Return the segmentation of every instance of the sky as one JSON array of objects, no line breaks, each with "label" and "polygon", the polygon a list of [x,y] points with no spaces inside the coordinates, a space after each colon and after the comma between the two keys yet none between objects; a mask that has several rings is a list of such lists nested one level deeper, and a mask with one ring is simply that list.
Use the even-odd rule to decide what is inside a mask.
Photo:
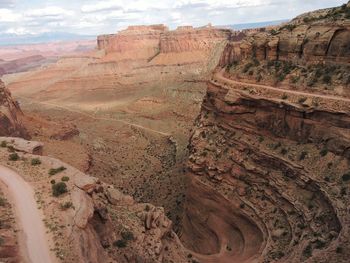
[{"label": "sky", "polygon": [[165,23],[172,28],[182,25],[202,26],[211,23],[215,25],[226,25],[287,19],[292,18],[302,13],[312,10],[340,5],[348,1],[346,0],[229,0],[102,0],[97,1],[87,0],[0,0],[0,34],[15,34],[19,35],[30,34],[38,34],[52,32],[66,32],[85,35],[93,35],[113,33],[125,28],[129,25]]}]

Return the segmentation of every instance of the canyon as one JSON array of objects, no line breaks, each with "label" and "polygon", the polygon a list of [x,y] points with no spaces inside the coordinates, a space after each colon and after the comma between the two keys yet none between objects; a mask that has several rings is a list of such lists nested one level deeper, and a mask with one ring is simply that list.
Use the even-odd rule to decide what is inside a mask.
[{"label": "canyon", "polygon": [[[171,31],[166,25],[132,26],[115,34],[97,36],[96,49],[64,55],[51,63],[23,72],[7,72],[0,85],[0,163],[14,171],[28,183],[35,193],[36,202],[43,215],[52,262],[178,262],[229,263],[273,262],[347,262],[349,257],[350,131],[350,2],[342,6],[309,12],[281,25],[249,30],[235,31],[210,25],[198,28],[183,26]],[[12,230],[19,226],[18,220],[9,221],[16,212],[16,205],[10,197],[5,203],[6,187],[1,184],[0,209],[6,212],[7,218],[0,218],[0,261],[17,262],[26,257],[22,230],[14,236]]]}]

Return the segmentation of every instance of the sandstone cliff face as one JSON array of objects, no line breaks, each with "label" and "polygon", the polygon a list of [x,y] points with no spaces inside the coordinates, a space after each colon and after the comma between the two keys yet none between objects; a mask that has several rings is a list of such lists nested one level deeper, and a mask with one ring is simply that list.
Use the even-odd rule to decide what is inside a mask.
[{"label": "sandstone cliff face", "polygon": [[17,103],[12,99],[11,94],[0,79],[0,136],[8,136],[27,137],[29,136],[18,117],[22,112]]},{"label": "sandstone cliff face", "polygon": [[322,19],[311,22],[303,22],[308,20],[304,18],[304,21],[297,18],[285,26],[266,32],[257,33],[247,38],[240,43],[231,43],[227,46],[220,63],[223,66],[231,64],[235,61],[254,57],[261,61],[266,60],[270,60],[292,61],[300,64],[326,62],[337,63],[350,63],[350,23],[349,19],[341,20]]},{"label": "sandstone cliff face", "polygon": [[169,31],[168,28],[162,25],[157,25],[153,26],[132,26],[125,30],[113,35],[98,36],[98,49],[103,50],[107,53],[118,52],[139,52],[143,50],[144,54],[148,59],[161,53],[175,53],[197,51],[206,51],[213,48],[216,43],[229,39],[231,32],[230,30],[218,29],[212,28],[211,26],[199,28],[187,27],[181,27],[173,31]]},{"label": "sandstone cliff face", "polygon": [[238,87],[229,87],[211,81],[208,85],[207,94],[190,143],[189,175],[192,179],[186,202],[182,239],[187,246],[200,254],[210,254],[203,257],[203,261],[210,259],[223,260],[218,262],[269,262],[273,261],[288,262],[347,262],[349,243],[349,229],[347,204],[349,200],[350,144],[350,114],[306,107],[277,99],[255,96],[243,91]]}]

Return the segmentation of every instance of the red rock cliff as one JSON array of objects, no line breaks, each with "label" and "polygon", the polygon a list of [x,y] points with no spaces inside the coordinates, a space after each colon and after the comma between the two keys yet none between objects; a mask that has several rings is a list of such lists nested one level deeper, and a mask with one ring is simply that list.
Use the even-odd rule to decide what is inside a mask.
[{"label": "red rock cliff", "polygon": [[29,137],[28,133],[22,124],[18,117],[23,114],[17,103],[12,99],[11,94],[0,79],[0,136],[4,136],[23,137],[27,138]]}]

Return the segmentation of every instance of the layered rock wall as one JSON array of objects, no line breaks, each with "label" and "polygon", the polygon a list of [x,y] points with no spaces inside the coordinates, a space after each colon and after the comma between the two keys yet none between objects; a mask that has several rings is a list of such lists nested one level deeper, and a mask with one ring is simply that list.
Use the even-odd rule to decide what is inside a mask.
[{"label": "layered rock wall", "polygon": [[270,31],[255,34],[245,39],[240,43],[233,42],[228,44],[220,62],[221,66],[232,64],[233,62],[251,58],[255,58],[261,61],[266,60],[271,61],[275,60],[290,61],[300,64],[328,62],[329,63],[337,63],[346,64],[350,63],[350,21],[327,21],[329,20],[310,23],[298,22],[292,22],[286,26],[281,27]]},{"label": "layered rock wall", "polygon": [[23,114],[17,102],[12,99],[10,91],[5,87],[4,83],[0,79],[0,136],[8,136],[23,137],[28,138],[29,136],[28,132],[27,132],[19,118],[19,116]]},{"label": "layered rock wall", "polygon": [[320,107],[318,109],[276,99],[252,95],[238,87],[225,85],[215,82],[210,82],[200,115],[197,119],[194,132],[189,145],[190,153],[188,174],[191,178],[185,209],[182,238],[187,247],[202,255],[203,262],[255,262],[346,262],[347,256],[349,229],[347,204],[349,200],[349,191],[347,175],[350,171],[350,115],[348,111],[337,112]]},{"label": "layered rock wall", "polygon": [[150,56],[162,53],[175,53],[191,51],[206,50],[211,49],[217,43],[230,38],[231,32],[230,30],[222,29],[218,29],[211,27],[194,28],[192,27],[181,27],[173,31],[169,31],[164,25],[157,25],[153,26],[131,26],[127,29],[116,34],[99,36],[97,41],[98,43],[98,49],[104,50],[108,53],[115,52],[127,52],[147,49]]}]

